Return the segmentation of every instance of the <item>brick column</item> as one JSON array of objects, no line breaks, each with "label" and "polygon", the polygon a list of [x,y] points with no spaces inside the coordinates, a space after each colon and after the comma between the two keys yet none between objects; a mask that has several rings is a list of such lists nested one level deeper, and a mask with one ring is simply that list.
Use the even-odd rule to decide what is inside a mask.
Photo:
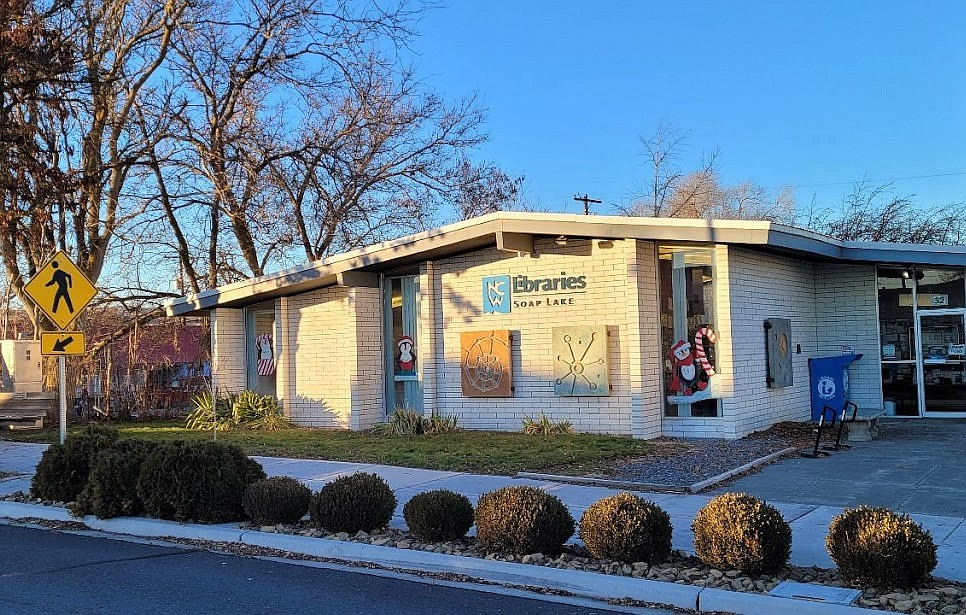
[{"label": "brick column", "polygon": [[247,382],[246,365],[245,313],[243,309],[219,308],[211,311],[210,321],[212,346],[211,353],[212,389],[220,393],[237,392],[245,390]]}]

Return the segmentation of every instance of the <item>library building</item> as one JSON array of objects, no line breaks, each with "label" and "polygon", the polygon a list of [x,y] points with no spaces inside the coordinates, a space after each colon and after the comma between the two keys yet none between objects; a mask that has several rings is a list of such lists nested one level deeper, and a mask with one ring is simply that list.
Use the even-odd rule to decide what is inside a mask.
[{"label": "library building", "polygon": [[[363,430],[383,421],[397,407],[456,417],[461,428],[518,431],[527,417],[571,422],[575,430],[650,438],[662,436],[737,438],[779,422],[809,420],[813,405],[855,403],[860,411],[905,417],[966,417],[966,246],[844,242],[813,232],[763,221],[696,220],[498,212],[174,300],[166,306],[169,316],[206,315],[210,318],[213,387],[220,392],[252,391],[277,397],[286,415],[299,425]],[[843,368],[840,379],[820,376],[814,366],[836,357]]]}]

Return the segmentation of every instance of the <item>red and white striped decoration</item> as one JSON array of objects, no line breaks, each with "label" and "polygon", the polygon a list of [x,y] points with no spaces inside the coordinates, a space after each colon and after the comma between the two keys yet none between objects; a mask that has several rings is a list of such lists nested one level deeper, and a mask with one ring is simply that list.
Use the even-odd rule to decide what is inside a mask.
[{"label": "red and white striped decoration", "polygon": [[272,345],[271,334],[264,333],[257,336],[256,343],[259,353],[256,365],[256,371],[259,376],[269,376],[275,373],[274,355]]},{"label": "red and white striped decoration", "polygon": [[697,330],[694,338],[695,344],[694,348],[696,359],[709,377],[716,375],[715,369],[707,358],[704,342],[705,338],[712,345],[717,344],[717,337],[713,330],[709,327],[702,327]]}]

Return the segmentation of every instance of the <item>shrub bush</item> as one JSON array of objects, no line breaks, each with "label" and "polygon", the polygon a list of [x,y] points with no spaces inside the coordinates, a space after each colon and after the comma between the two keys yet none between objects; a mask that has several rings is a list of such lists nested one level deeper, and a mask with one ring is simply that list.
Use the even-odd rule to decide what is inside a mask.
[{"label": "shrub bush", "polygon": [[77,504],[73,512],[78,515],[93,514],[100,518],[107,518],[126,515],[138,515],[144,510],[137,492],[137,483],[142,464],[152,450],[158,447],[159,443],[135,439],[116,441],[112,446],[97,453],[91,465],[87,484],[77,497]]},{"label": "shrub bush", "polygon": [[540,553],[549,554],[558,552],[574,531],[574,521],[565,505],[556,497],[540,489],[527,486],[502,488],[482,495],[478,502],[475,515],[478,541],[488,550],[520,554]]},{"label": "shrub bush", "polygon": [[697,513],[692,525],[696,555],[707,565],[720,569],[738,569],[750,575],[776,572],[786,564],[791,551],[791,528],[776,508],[747,494],[726,493],[713,499]]},{"label": "shrub bush", "polygon": [[387,483],[377,475],[366,473],[357,473],[339,478],[323,487],[312,499],[309,510],[312,521],[318,526],[333,532],[355,533],[359,531],[371,532],[388,524],[395,510],[397,500]]},{"label": "shrub bush", "polygon": [[194,442],[175,441],[158,445],[143,462],[136,489],[147,513],[155,517],[180,521],[193,520],[201,522],[219,523],[243,519],[245,514],[241,504],[242,495],[249,484],[265,478],[265,473],[259,464],[247,458],[237,446],[210,441]]},{"label": "shrub bush", "polygon": [[389,415],[389,421],[377,424],[369,431],[373,434],[391,436],[402,436],[444,433],[458,431],[456,415],[443,415],[434,409],[430,417],[424,417],[420,412],[407,408],[397,408]]},{"label": "shrub bush", "polygon": [[194,409],[186,418],[186,428],[194,430],[206,430],[257,429],[271,431],[290,428],[294,426],[283,414],[276,398],[271,395],[260,395],[252,391],[245,391],[239,394],[215,395],[206,392],[192,399]]},{"label": "shrub bush", "polygon": [[541,413],[540,417],[536,419],[528,415],[524,415],[522,432],[526,434],[531,435],[545,435],[568,434],[574,433],[571,421],[566,421],[554,422]]},{"label": "shrub bush", "polygon": [[667,559],[671,552],[672,525],[668,513],[653,503],[632,494],[625,492],[596,501],[584,512],[579,523],[580,535],[588,552],[595,557],[630,562],[660,563]]},{"label": "shrub bush", "polygon": [[847,509],[832,520],[826,540],[826,548],[845,579],[849,581],[882,588],[912,588],[920,586],[930,579],[931,573],[937,564],[936,547],[931,534],[907,515],[901,515],[882,507],[871,508],[863,506],[855,509]]},{"label": "shrub bush", "polygon": [[454,432],[459,430],[457,416],[453,415],[443,415],[434,409],[428,418],[423,419],[423,430],[425,434],[447,433]]},{"label": "shrub bush", "polygon": [[428,542],[448,541],[463,538],[474,523],[474,508],[467,497],[449,490],[435,490],[418,494],[411,498],[404,507],[403,514],[410,531],[420,540]]},{"label": "shrub bush", "polygon": [[419,435],[424,434],[424,420],[422,414],[414,410],[403,408],[395,408],[389,417],[389,420],[383,423],[378,423],[371,429],[371,433],[390,436]]},{"label": "shrub bush", "polygon": [[111,446],[118,438],[118,432],[114,428],[99,426],[87,426],[83,431],[68,437],[63,445],[53,444],[42,455],[31,483],[31,491],[35,497],[56,501],[69,502],[75,501],[87,482],[93,457],[99,452]]},{"label": "shrub bush", "polygon": [[242,498],[242,506],[247,516],[253,523],[261,525],[271,525],[280,523],[293,524],[297,522],[307,513],[312,494],[308,487],[289,477],[273,477],[257,481],[249,485]]},{"label": "shrub bush", "polygon": [[187,429],[205,431],[218,430],[223,431],[231,428],[232,408],[236,396],[216,394],[205,392],[193,398],[191,402],[195,409],[187,415],[185,425]]}]

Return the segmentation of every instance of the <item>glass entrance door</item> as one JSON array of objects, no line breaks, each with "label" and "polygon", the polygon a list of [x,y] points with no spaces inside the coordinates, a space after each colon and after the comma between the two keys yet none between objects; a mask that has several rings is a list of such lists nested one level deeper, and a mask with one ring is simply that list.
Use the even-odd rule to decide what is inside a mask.
[{"label": "glass entrance door", "polygon": [[920,348],[920,406],[923,410],[923,416],[942,417],[966,417],[966,310],[932,310],[927,313],[921,312],[918,316]]}]

